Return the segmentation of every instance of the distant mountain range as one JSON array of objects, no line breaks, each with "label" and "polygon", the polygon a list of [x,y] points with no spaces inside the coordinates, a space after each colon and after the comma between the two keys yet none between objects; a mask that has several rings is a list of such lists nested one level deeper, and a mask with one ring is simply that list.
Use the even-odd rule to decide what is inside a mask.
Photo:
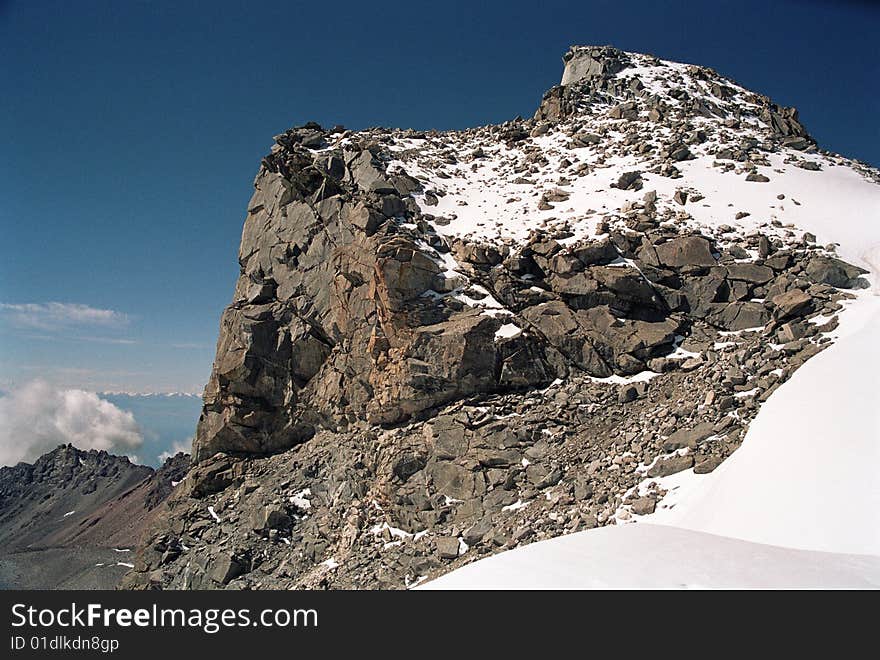
[{"label": "distant mountain range", "polygon": [[104,451],[82,451],[70,445],[61,445],[32,463],[0,468],[0,588],[31,588],[112,589],[132,565],[135,548],[144,529],[158,507],[184,477],[189,464],[189,457],[182,453],[168,459],[159,470],[131,463],[128,458],[111,455]]}]

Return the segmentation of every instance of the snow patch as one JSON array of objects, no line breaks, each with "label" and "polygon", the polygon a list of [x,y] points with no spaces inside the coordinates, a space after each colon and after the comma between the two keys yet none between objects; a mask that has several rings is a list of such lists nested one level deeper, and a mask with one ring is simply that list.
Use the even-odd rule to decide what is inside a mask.
[{"label": "snow patch", "polygon": [[516,325],[512,323],[506,323],[499,328],[495,333],[495,340],[515,337],[521,334],[522,330]]},{"label": "snow patch", "polygon": [[306,488],[299,491],[290,497],[289,501],[301,510],[306,510],[311,509],[311,501],[308,499],[311,494],[311,488]]}]

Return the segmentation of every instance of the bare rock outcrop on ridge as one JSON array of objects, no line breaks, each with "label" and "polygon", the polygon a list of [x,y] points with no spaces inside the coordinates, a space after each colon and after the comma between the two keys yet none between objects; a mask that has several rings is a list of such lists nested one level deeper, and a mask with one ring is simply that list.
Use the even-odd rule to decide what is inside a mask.
[{"label": "bare rock outcrop on ridge", "polygon": [[418,212],[409,194],[421,185],[410,177],[386,174],[379,146],[347,137],[344,147],[313,153],[302,143],[325,145],[332,135],[310,126],[281,135],[257,177],[240,250],[241,273],[232,304],[223,315],[216,364],[204,398],[206,402],[193,451],[197,462],[219,451],[245,453],[271,453],[311,438],[319,428],[339,429],[364,418],[371,423],[398,423],[424,410],[470,394],[546,383],[557,374],[546,366],[542,343],[524,338],[496,343],[495,335],[504,321],[461,305],[452,305],[430,294],[456,288],[455,278],[447,278],[442,257],[426,240],[449,252],[436,235],[411,226]]},{"label": "bare rock outcrop on ridge", "polygon": [[782,108],[705,68],[671,63],[609,47],[573,47],[566,56],[563,83],[546,93],[534,118],[455,132],[373,129],[356,132],[307,124],[280,134],[259,169],[242,236],[239,281],[222,321],[217,354],[193,448],[194,466],[158,514],[125,585],[138,588],[248,588],[405,587],[484,554],[572,531],[630,520],[663,506],[664,478],[686,470],[709,473],[736,449],[760,405],[806,361],[832,341],[838,314],[867,274],[779,217],[801,203],[775,188],[761,214],[720,202],[708,175],[760,190],[790,172],[819,177],[827,167],[846,166],[876,181],[876,171],[819,150],[792,109]]}]

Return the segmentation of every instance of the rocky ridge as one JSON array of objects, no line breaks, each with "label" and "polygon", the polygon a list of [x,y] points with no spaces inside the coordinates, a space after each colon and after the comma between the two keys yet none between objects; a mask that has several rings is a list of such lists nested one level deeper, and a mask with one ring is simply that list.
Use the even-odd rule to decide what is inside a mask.
[{"label": "rocky ridge", "polygon": [[[546,93],[534,118],[457,132],[324,129],[313,123],[280,134],[256,177],[239,253],[241,272],[231,304],[223,316],[217,354],[193,448],[195,466],[158,515],[126,586],[177,588],[405,587],[476,557],[537,539],[648,515],[663,503],[663,477],[683,471],[709,472],[734,451],[760,404],[804,362],[831,341],[840,311],[866,274],[785,221],[802,203],[770,189],[774,177],[821,176],[824,169],[842,166],[876,181],[876,171],[818,149],[793,111],[704,69],[604,47],[573,47],[567,55],[562,84]],[[736,191],[765,186],[749,206],[729,208],[719,200],[718,176]]]},{"label": "rocky ridge", "polygon": [[159,470],[133,464],[126,458],[111,455],[104,451],[82,451],[70,445],[62,445],[32,463],[0,468],[0,581],[6,586],[34,588],[112,588],[131,565],[130,557],[151,515],[170,493],[174,485],[182,479],[189,466],[188,456],[183,453],[168,459]]}]

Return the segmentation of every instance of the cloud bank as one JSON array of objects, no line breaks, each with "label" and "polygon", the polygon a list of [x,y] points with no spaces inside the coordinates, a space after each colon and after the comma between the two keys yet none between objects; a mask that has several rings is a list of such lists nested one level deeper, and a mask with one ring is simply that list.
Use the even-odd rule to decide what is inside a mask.
[{"label": "cloud bank", "polygon": [[59,389],[43,381],[31,381],[13,392],[0,395],[0,465],[14,465],[21,461],[30,462],[61,444],[70,443],[81,449],[100,449],[119,454],[130,454],[142,444],[143,436],[132,414],[122,410],[93,393],[75,389]]},{"label": "cloud bank", "polygon": [[115,328],[127,325],[130,320],[126,314],[113,310],[96,308],[82,304],[51,302],[44,303],[26,303],[22,304],[0,303],[0,317],[7,319],[10,323],[20,328],[46,330],[57,330],[74,326],[85,326]]}]

